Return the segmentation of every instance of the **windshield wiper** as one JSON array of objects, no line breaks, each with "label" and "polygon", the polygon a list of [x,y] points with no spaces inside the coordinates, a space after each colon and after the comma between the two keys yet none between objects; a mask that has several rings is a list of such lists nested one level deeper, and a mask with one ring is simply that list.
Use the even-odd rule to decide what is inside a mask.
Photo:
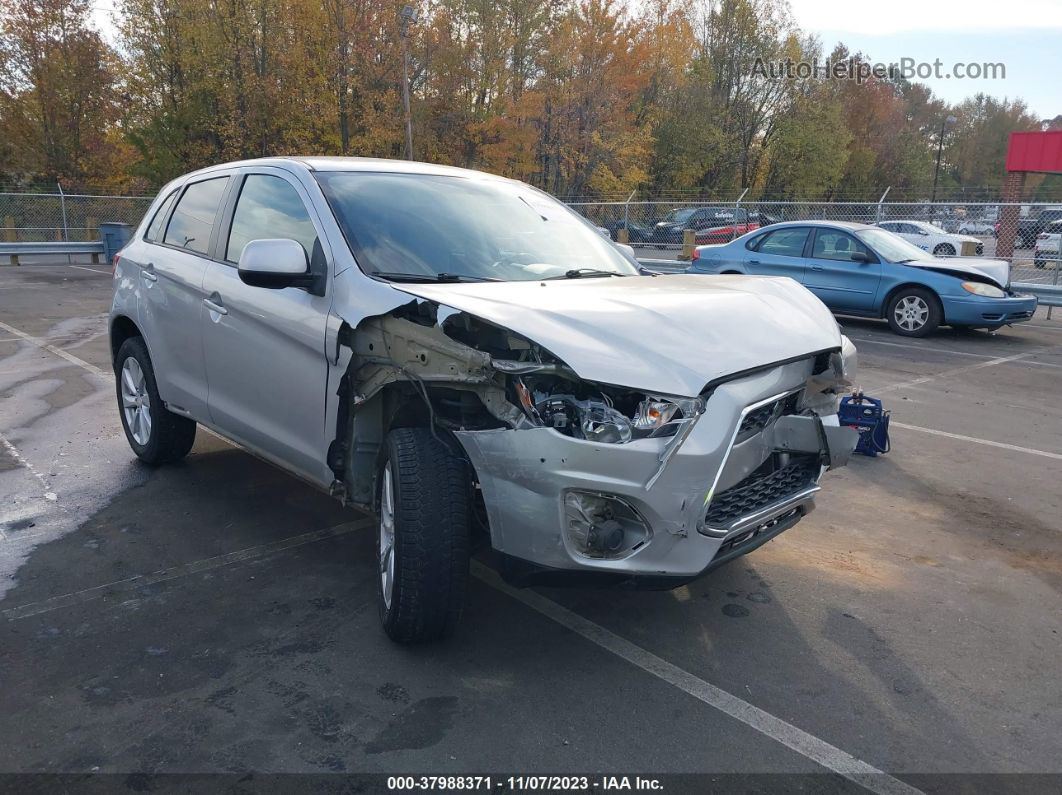
[{"label": "windshield wiper", "polygon": [[621,277],[627,275],[618,272],[607,270],[584,267],[567,270],[564,274],[555,276],[545,277],[544,280],[567,279],[574,279],[589,276],[614,276]]},{"label": "windshield wiper", "polygon": [[498,278],[461,274],[448,273],[428,274],[415,274],[403,272],[377,271],[372,271],[371,275],[394,281],[423,283],[428,282],[453,283],[469,281],[479,282],[484,281],[502,281]]}]

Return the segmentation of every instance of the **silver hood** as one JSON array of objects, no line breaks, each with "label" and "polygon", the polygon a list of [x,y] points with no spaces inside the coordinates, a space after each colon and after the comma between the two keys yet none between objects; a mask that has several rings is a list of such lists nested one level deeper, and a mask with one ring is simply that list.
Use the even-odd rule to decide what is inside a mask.
[{"label": "silver hood", "polygon": [[928,269],[952,274],[960,278],[966,275],[974,275],[983,277],[988,279],[1002,288],[1006,288],[1010,281],[1010,264],[1003,260],[993,259],[985,259],[977,257],[951,257],[929,259],[902,263],[908,266]]},{"label": "silver hood", "polygon": [[570,279],[572,280],[441,284],[391,284],[397,290],[459,310],[511,330],[546,348],[586,380],[677,396],[697,396],[713,379],[841,346],[839,326],[823,303],[798,283],[788,278],[709,275],[668,275]]}]

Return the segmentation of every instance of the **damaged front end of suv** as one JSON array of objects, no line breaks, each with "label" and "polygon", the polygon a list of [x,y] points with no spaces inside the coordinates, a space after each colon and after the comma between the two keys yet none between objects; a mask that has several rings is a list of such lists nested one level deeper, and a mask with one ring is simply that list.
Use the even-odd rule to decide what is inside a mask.
[{"label": "damaged front end of suv", "polygon": [[[811,512],[822,473],[846,463],[856,441],[855,431],[837,424],[837,402],[854,378],[855,350],[819,302],[789,280],[764,280],[752,291],[748,279],[719,277],[723,290],[695,276],[642,277],[604,281],[525,284],[395,285],[407,298],[388,312],[343,325],[338,335],[339,408],[329,461],[336,475],[335,490],[350,502],[381,512],[381,524],[402,522],[386,483],[387,435],[399,429],[417,430],[464,462],[465,483],[432,482],[427,489],[467,489],[466,531],[494,548],[504,577],[515,584],[613,584],[657,588],[675,587],[765,543]],[[671,306],[671,312],[687,329],[654,330],[620,298],[638,289]],[[753,303],[777,303],[773,321],[736,322]],[[592,314],[594,300],[604,302],[592,330],[562,308],[573,304]],[[379,546],[384,585],[397,541],[382,531]],[[763,340],[740,345],[742,334],[774,335],[777,357],[762,358]],[[711,336],[725,337],[730,323],[735,340],[728,354]],[[817,319],[808,333],[808,313]]]},{"label": "damaged front end of suv", "polygon": [[649,274],[566,206],[526,185],[477,173],[412,164],[410,173],[351,171],[340,161],[323,163],[315,175],[353,258],[336,272],[326,352],[330,363],[326,415],[327,461],[334,495],[376,513],[381,618],[388,635],[400,641],[428,640],[448,634],[461,610],[471,551],[480,545],[492,547],[502,575],[514,584],[583,583],[673,588],[759,546],[810,512],[822,473],[847,462],[857,434],[838,425],[836,404],[854,376],[855,352],[823,303],[791,279]]}]

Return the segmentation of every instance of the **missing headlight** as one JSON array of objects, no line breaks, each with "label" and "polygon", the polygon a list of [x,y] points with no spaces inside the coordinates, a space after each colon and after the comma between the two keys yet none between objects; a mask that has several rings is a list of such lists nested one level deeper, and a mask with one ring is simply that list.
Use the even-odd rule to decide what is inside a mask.
[{"label": "missing headlight", "polygon": [[697,417],[703,409],[702,399],[666,398],[618,388],[559,378],[548,375],[528,374],[514,377],[511,383],[516,403],[536,425],[550,427],[562,434],[581,439],[613,444],[622,444],[636,439],[675,436],[679,429]]}]

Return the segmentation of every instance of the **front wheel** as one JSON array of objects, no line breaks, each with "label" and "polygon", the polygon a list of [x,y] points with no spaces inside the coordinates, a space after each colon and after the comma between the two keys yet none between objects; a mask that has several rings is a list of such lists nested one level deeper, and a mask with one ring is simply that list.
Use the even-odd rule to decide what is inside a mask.
[{"label": "front wheel", "polygon": [[469,570],[469,545],[472,489],[468,463],[427,428],[401,428],[389,433],[378,475],[377,500],[379,522],[376,545],[378,568],[378,603],[384,630],[392,640],[404,644],[442,639],[454,631],[463,609]]},{"label": "front wheel", "polygon": [[116,390],[121,420],[129,445],[138,458],[151,466],[178,461],[189,452],[194,443],[197,425],[194,420],[174,414],[166,409],[159,394],[151,360],[142,338],[133,336],[122,344],[115,360]]},{"label": "front wheel", "polygon": [[942,323],[943,313],[938,299],[931,291],[921,288],[904,288],[891,298],[886,311],[886,318],[893,332],[902,336],[923,337],[935,330]]},{"label": "front wheel", "polygon": [[946,244],[940,244],[934,248],[933,253],[934,256],[955,256],[956,250],[952,245],[944,243]]}]

